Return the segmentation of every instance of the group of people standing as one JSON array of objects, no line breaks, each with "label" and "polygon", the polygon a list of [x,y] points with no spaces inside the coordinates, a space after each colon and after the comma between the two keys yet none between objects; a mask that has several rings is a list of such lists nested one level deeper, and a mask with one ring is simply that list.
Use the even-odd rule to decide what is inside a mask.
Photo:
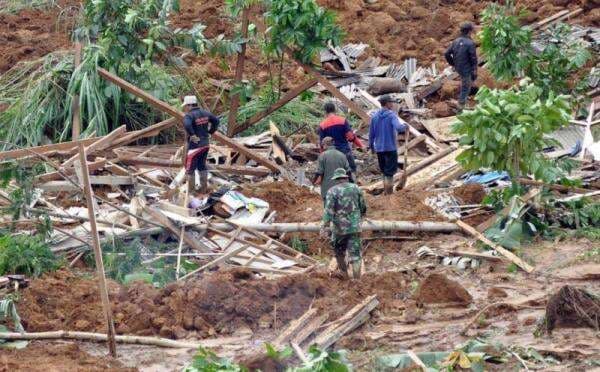
[{"label": "group of people standing", "polygon": [[[314,183],[320,185],[324,208],[320,234],[331,241],[341,276],[348,277],[346,256],[348,251],[354,279],[361,276],[361,223],[366,213],[367,207],[363,193],[356,183],[358,178],[356,162],[352,152],[352,144],[359,148],[365,147],[353,131],[346,117],[338,115],[335,103],[329,102],[324,105],[325,118],[318,126],[320,154]],[[382,174],[385,194],[393,194],[394,176],[398,170],[398,135],[408,130],[408,125],[400,119],[394,107],[394,98],[388,94],[378,98],[381,108],[371,118],[369,129],[369,150],[376,155],[379,167]],[[211,113],[200,109],[195,96],[186,96],[182,106],[186,112],[184,124],[188,139],[185,165],[188,176],[188,192],[193,191],[196,170],[200,175],[200,192],[207,192],[207,170],[206,163],[210,135],[216,131],[219,125],[219,119]],[[469,37],[474,27],[469,22],[460,27],[461,35],[450,45],[445,54],[445,58],[461,77],[461,88],[459,98],[459,110],[464,107],[473,82],[477,77],[477,59],[474,41]]]}]

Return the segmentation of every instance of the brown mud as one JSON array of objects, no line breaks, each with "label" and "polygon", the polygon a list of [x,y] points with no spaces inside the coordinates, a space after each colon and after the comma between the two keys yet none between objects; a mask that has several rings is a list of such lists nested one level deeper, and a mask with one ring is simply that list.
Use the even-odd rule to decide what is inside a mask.
[{"label": "brown mud", "polygon": [[102,371],[111,372],[131,372],[138,370],[135,368],[126,368],[120,362],[108,357],[100,357],[92,356],[80,349],[78,345],[74,343],[59,344],[53,343],[45,343],[34,341],[25,348],[20,350],[0,349],[0,372],[26,371],[35,372],[60,372],[64,371],[89,372],[98,372]]},{"label": "brown mud", "polygon": [[434,273],[424,279],[420,284],[414,296],[415,300],[420,304],[447,303],[456,303],[467,304],[471,303],[473,299],[469,292],[457,282],[449,279],[444,274]]},{"label": "brown mud", "polygon": [[0,73],[7,71],[20,61],[26,61],[35,59],[57,50],[70,48],[71,43],[69,33],[73,23],[72,9],[80,2],[73,0],[61,0],[49,10],[35,10],[27,9],[15,14],[0,14]]},{"label": "brown mud", "polygon": [[459,199],[462,203],[467,204],[480,204],[486,196],[486,192],[484,187],[479,184],[475,183],[473,184],[466,184],[459,187],[453,190],[454,196]]},{"label": "brown mud", "polygon": [[[162,289],[157,289],[147,284],[136,282],[124,288],[111,282],[110,293],[117,332],[121,334],[150,335],[172,338],[198,337],[203,338],[220,334],[231,334],[240,329],[278,328],[299,317],[312,305],[329,312],[332,318],[338,317],[370,294],[378,294],[382,310],[392,306],[395,300],[406,297],[404,292],[409,276],[399,273],[367,274],[360,283],[342,281],[324,272],[313,273],[308,277],[304,275],[291,276],[273,280],[258,279],[251,273],[242,269],[210,273],[184,283],[173,283]],[[103,317],[95,281],[77,276],[65,269],[33,281],[23,293],[23,297],[17,305],[26,331],[33,332],[59,330],[69,330],[102,332],[104,328]]]},{"label": "brown mud", "polygon": [[556,327],[582,326],[589,327],[600,332],[600,295],[591,293],[585,290],[570,286],[564,286],[548,300],[545,317],[546,330],[550,335]]}]

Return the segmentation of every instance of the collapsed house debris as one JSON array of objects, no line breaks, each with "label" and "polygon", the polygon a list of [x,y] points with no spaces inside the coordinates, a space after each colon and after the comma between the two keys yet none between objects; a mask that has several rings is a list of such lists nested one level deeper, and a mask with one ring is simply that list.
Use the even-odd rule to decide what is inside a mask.
[{"label": "collapsed house debris", "polygon": [[[594,128],[600,121],[597,99],[586,108],[587,116],[572,117],[570,125],[547,136],[553,143],[543,151],[546,159],[573,161],[574,168],[565,184],[545,184],[526,175],[513,180],[505,173],[482,168],[479,172],[466,172],[456,159],[466,150],[452,129],[457,116],[437,117],[430,103],[457,74],[434,64],[420,67],[418,58],[408,57],[401,63],[384,63],[380,58],[364,56],[370,46],[359,42],[321,50],[319,68],[298,61],[291,50],[285,51],[295,65],[304,70],[309,79],[286,92],[266,110],[236,124],[239,97],[231,101],[227,133],[215,132],[208,156],[210,194],[188,193],[184,163],[186,148],[179,143],[147,144],[151,138],[180,125],[184,113],[105,69],[98,69],[100,76],[165,115],[168,119],[142,129],[128,131],[124,125],[103,136],[0,152],[0,161],[45,165],[45,172],[34,176],[31,201],[19,207],[22,219],[16,222],[10,212],[0,216],[0,224],[19,226],[19,234],[34,235],[39,221],[46,219],[53,225],[49,238],[51,252],[64,258],[69,268],[88,267],[89,252],[95,252],[97,272],[104,273],[102,258],[125,262],[135,255],[137,272],[118,273],[120,285],[109,279],[102,286],[107,296],[97,300],[95,281],[60,271],[36,280],[14,275],[0,277],[0,292],[26,291],[21,314],[28,332],[2,332],[0,338],[7,340],[78,340],[136,344],[185,349],[212,348],[224,356],[245,357],[260,354],[266,341],[278,351],[290,347],[304,363],[312,345],[325,349],[364,345],[368,351],[384,342],[403,351],[376,360],[382,368],[423,368],[444,360],[450,366],[482,359],[498,362],[488,345],[469,345],[451,352],[412,352],[432,339],[446,351],[467,335],[483,333],[488,328],[533,328],[533,318],[546,306],[547,331],[551,333],[557,320],[577,317],[576,322],[598,330],[596,297],[585,290],[566,286],[552,297],[544,273],[552,267],[521,254],[506,236],[525,214],[556,220],[563,225],[580,225],[579,216],[566,223],[569,204],[584,199],[597,200],[600,190],[600,142],[594,141]],[[273,120],[264,132],[244,137],[236,135],[253,126],[307,90],[336,101],[344,111],[359,118],[356,135],[365,140],[370,115],[380,108],[378,97],[390,93],[397,101],[395,110],[408,126],[407,134],[399,143],[394,196],[382,196],[383,186],[375,158],[364,151],[354,151],[359,170],[357,183],[366,196],[368,211],[360,226],[364,237],[364,280],[346,283],[330,275],[328,242],[318,236],[323,202],[313,183],[319,151],[312,128],[285,136]],[[531,26],[538,31],[535,46],[554,41],[543,31],[556,22],[578,16],[583,10],[564,10]],[[500,209],[483,199],[507,189],[514,180],[529,190]],[[598,50],[598,28],[573,27],[571,38]],[[239,52],[235,81],[212,80],[211,84],[233,90],[242,80],[244,52]],[[548,189],[559,212],[549,217],[540,210],[543,191]],[[0,207],[12,207],[11,194],[20,186],[14,181],[0,192]],[[62,303],[36,300],[47,291],[67,296]],[[589,82],[590,96],[597,97],[598,82],[593,73]],[[521,288],[510,284],[514,278],[531,282]],[[534,224],[526,220],[516,230],[520,233]],[[106,332],[103,315],[108,317],[114,328]],[[488,302],[499,292],[503,302]],[[586,284],[596,276],[577,278]],[[557,286],[573,278],[560,277]],[[256,29],[265,32],[258,19]],[[201,183],[196,173],[193,186]]]}]

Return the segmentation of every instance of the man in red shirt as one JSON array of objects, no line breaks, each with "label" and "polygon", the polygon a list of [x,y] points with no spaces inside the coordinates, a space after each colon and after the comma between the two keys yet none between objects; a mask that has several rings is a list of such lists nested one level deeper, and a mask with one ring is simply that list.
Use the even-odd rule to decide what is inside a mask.
[{"label": "man in red shirt", "polygon": [[324,106],[326,117],[320,124],[318,130],[321,143],[325,137],[332,137],[335,148],[344,154],[348,161],[353,177],[356,173],[356,165],[350,144],[348,143],[360,143],[360,142],[351,128],[349,123],[346,118],[336,114],[337,109],[335,103],[331,102],[327,102]]}]

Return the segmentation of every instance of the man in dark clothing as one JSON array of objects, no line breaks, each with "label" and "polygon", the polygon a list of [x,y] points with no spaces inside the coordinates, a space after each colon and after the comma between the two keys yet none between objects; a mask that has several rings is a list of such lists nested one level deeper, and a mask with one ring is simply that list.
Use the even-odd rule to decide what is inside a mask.
[{"label": "man in dark clothing", "polygon": [[326,137],[332,137],[335,147],[341,152],[346,155],[351,170],[353,174],[356,174],[356,164],[349,141],[362,147],[362,145],[351,128],[349,123],[346,118],[336,115],[336,105],[332,102],[327,102],[324,106],[324,110],[326,114],[326,118],[320,123],[318,130],[321,142]]},{"label": "man in dark clothing", "polygon": [[477,78],[477,73],[478,63],[475,44],[471,38],[470,35],[473,30],[473,25],[467,22],[461,25],[460,30],[461,36],[453,41],[445,53],[445,57],[448,63],[452,65],[461,78],[461,86],[459,100],[460,109],[464,108],[468,96],[471,90],[472,84]]},{"label": "man in dark clothing", "polygon": [[393,177],[398,168],[398,157],[397,148],[398,144],[397,133],[404,133],[407,129],[407,125],[400,120],[397,114],[393,109],[394,100],[388,95],[382,95],[379,99],[382,109],[375,113],[371,119],[369,130],[369,147],[371,151],[377,154],[379,167],[383,174],[384,192],[389,195],[393,193]]},{"label": "man in dark clothing", "polygon": [[324,202],[325,202],[327,193],[330,188],[336,184],[336,181],[332,178],[336,170],[340,168],[344,169],[349,173],[350,169],[348,161],[345,155],[333,146],[333,139],[330,137],[325,137],[321,142],[321,147],[324,151],[319,155],[318,162],[318,166],[315,179],[313,183],[321,185],[321,195]]},{"label": "man in dark clothing", "polygon": [[200,191],[205,194],[208,190],[208,172],[206,166],[206,162],[208,154],[210,137],[217,129],[220,121],[216,116],[209,112],[202,110],[198,107],[196,96],[186,96],[182,105],[186,113],[184,119],[184,125],[188,138],[188,146],[185,165],[188,177],[188,192],[191,194],[194,189],[195,181],[195,173],[197,169],[200,173]]}]

